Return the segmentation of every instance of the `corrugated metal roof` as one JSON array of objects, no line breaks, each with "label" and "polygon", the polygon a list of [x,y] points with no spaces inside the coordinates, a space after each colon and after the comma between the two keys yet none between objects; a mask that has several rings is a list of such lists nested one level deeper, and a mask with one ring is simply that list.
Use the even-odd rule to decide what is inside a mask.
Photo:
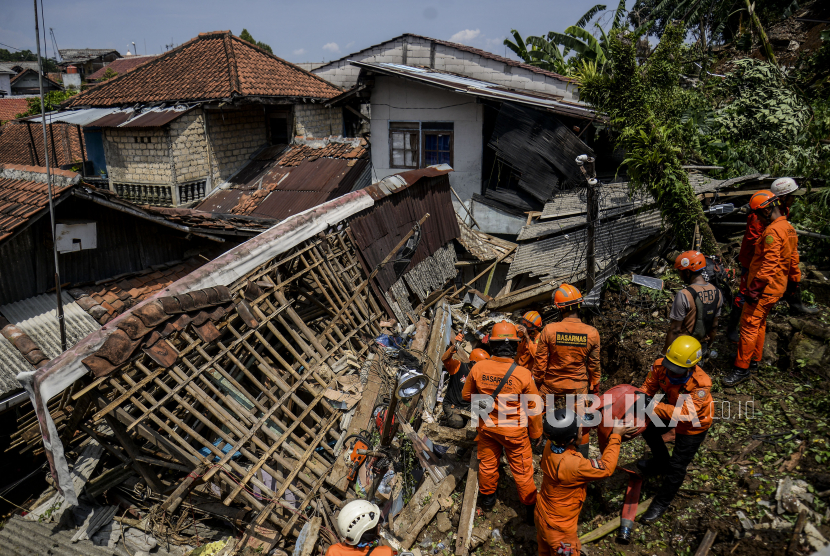
[{"label": "corrugated metal roof", "polygon": [[120,127],[124,128],[131,127],[159,127],[165,125],[181,116],[192,107],[177,106],[165,108],[152,108],[139,113],[131,109],[123,110],[110,110],[109,114],[105,115],[99,119],[89,122],[87,125],[91,127],[103,127],[107,128]]},{"label": "corrugated metal roof", "polygon": [[[56,315],[56,297],[54,293],[47,293],[24,300],[0,306],[0,311],[11,323],[16,325],[29,335],[40,347],[43,352],[51,359],[57,357],[61,352],[60,332]],[[64,318],[66,325],[67,347],[71,347],[79,341],[100,328],[100,324],[78,306],[68,293],[62,291]],[[31,366],[27,363],[26,368],[21,370],[31,370]]]},{"label": "corrugated metal roof", "polygon": [[[25,519],[15,515],[8,520],[0,532],[0,544],[4,555],[24,556],[39,555],[68,556],[129,556],[136,553],[137,547],[128,545],[125,551],[122,537],[115,538],[115,548],[110,548],[106,545],[98,546],[90,539],[72,542],[72,538],[78,529],[64,529],[53,523],[42,523]],[[152,550],[154,555],[164,556],[185,554],[188,549],[161,544]]]},{"label": "corrugated metal roof", "polygon": [[[507,279],[526,273],[545,279],[569,279],[584,273],[587,241],[587,231],[583,228],[570,233],[520,245],[508,272]],[[618,259],[626,249],[659,232],[663,226],[659,210],[651,210],[623,218],[597,227],[596,257],[598,270],[603,269]]]},{"label": "corrugated metal roof", "polygon": [[512,90],[497,84],[452,74],[392,63],[376,63],[349,61],[352,65],[385,74],[406,78],[459,93],[502,101],[507,101],[546,109],[559,114],[575,117],[592,119],[596,117],[596,113],[585,104],[561,100],[561,96],[537,92],[520,91]]},{"label": "corrugated metal roof", "polygon": [[2,335],[0,335],[0,397],[23,386],[16,379],[17,374],[22,370],[33,370],[33,368],[23,357],[14,345]]},{"label": "corrugated metal roof", "polygon": [[[77,125],[85,126],[110,114],[116,110],[112,108],[92,108],[62,112],[50,112],[46,114],[46,119],[47,123],[62,122]],[[38,115],[26,118],[26,120],[37,123],[41,122],[42,116]]]}]

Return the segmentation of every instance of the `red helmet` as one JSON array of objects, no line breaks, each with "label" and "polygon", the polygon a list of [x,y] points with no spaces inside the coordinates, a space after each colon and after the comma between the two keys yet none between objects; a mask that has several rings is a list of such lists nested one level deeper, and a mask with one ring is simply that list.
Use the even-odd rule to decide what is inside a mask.
[{"label": "red helmet", "polygon": [[581,293],[577,288],[569,284],[561,284],[559,288],[553,293],[553,300],[554,304],[558,309],[562,309],[574,305],[582,304],[583,300]]},{"label": "red helmet", "polygon": [[696,272],[706,267],[706,261],[705,257],[702,253],[695,251],[687,251],[680,254],[675,261],[675,269],[680,270],[688,270],[694,272]]},{"label": "red helmet", "polygon": [[470,353],[469,357],[470,361],[474,362],[478,362],[484,360],[490,359],[490,355],[484,350],[480,348],[476,348]]},{"label": "red helmet", "polygon": [[495,341],[502,341],[506,340],[511,341],[518,341],[519,339],[515,325],[506,321],[502,321],[493,325],[493,328],[489,338],[490,342]]},{"label": "red helmet", "polygon": [[779,204],[779,199],[772,191],[766,190],[761,190],[752,195],[749,203],[750,209],[754,211],[761,209],[771,208]]},{"label": "red helmet", "polygon": [[542,319],[540,315],[537,311],[529,311],[522,316],[522,322],[527,328],[538,329],[542,327]]}]

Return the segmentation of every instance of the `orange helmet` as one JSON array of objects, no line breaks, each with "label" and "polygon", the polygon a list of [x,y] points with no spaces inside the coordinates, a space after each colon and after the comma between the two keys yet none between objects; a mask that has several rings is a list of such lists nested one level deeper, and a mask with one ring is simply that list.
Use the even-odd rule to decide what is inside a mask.
[{"label": "orange helmet", "polygon": [[524,325],[529,328],[538,329],[542,327],[542,319],[540,315],[537,311],[529,311],[523,315],[522,320]]},{"label": "orange helmet", "polygon": [[754,211],[761,209],[771,208],[775,206],[779,203],[779,199],[772,191],[766,190],[761,190],[752,195],[749,203],[750,209]]},{"label": "orange helmet", "polygon": [[493,325],[493,328],[489,338],[490,342],[495,341],[502,341],[506,340],[511,341],[518,341],[519,339],[515,325],[506,321],[502,321]]},{"label": "orange helmet", "polygon": [[469,357],[470,361],[474,362],[478,362],[484,360],[490,359],[490,355],[484,350],[480,348],[476,348],[470,353]]},{"label": "orange helmet", "polygon": [[581,304],[583,300],[581,293],[577,288],[569,284],[561,284],[559,288],[553,293],[553,300],[554,304],[559,310],[573,305]]},{"label": "orange helmet", "polygon": [[694,272],[696,272],[706,267],[706,260],[704,255],[696,251],[687,251],[682,253],[677,257],[674,265],[676,270],[688,270]]}]

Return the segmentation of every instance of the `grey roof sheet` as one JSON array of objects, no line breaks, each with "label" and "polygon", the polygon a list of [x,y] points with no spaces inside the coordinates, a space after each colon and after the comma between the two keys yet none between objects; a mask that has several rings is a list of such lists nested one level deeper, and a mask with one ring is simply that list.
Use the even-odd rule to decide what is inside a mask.
[{"label": "grey roof sheet", "polygon": [[17,374],[23,370],[33,370],[33,368],[23,357],[14,345],[2,335],[0,335],[0,398],[6,394],[22,387],[16,378]]},{"label": "grey roof sheet", "polygon": [[399,64],[351,61],[352,65],[386,74],[405,78],[456,92],[495,100],[513,102],[547,110],[567,116],[593,119],[596,115],[595,111],[583,103],[563,100],[561,96],[540,92],[521,91],[509,89],[497,84],[454,74]]},{"label": "grey roof sheet", "polygon": [[[114,108],[92,108],[61,112],[51,112],[46,114],[47,123],[63,122],[82,126],[86,126],[95,121],[117,110]],[[40,123],[42,116],[39,115],[27,118],[28,121]]]},{"label": "grey roof sheet", "polygon": [[[540,240],[532,243],[520,244],[507,275],[507,280],[524,273],[543,279],[570,279],[579,276],[585,270],[586,230],[583,228],[570,233]],[[596,255],[598,270],[604,269],[610,264],[616,262],[625,250],[659,232],[663,226],[659,211],[655,209],[624,217],[612,222],[597,227],[597,244]]]},{"label": "grey roof sheet", "polygon": [[[47,293],[6,305],[0,306],[0,314],[24,331],[41,349],[45,355],[51,359],[57,357],[61,353],[60,332],[56,315],[56,297],[54,293]],[[101,325],[90,315],[81,309],[70,295],[64,291],[62,295],[67,338],[67,347],[71,347],[86,336],[99,329]],[[27,368],[22,370],[32,370],[27,362]]]},{"label": "grey roof sheet", "polygon": [[112,53],[116,53],[120,58],[121,56],[115,49],[93,49],[88,48],[84,49],[58,49],[63,63],[83,62],[92,59]]}]

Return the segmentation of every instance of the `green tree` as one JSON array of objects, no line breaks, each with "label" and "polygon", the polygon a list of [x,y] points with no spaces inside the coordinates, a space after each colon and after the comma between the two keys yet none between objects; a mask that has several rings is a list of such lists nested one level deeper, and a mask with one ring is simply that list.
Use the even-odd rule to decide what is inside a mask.
[{"label": "green tree", "polygon": [[[25,50],[14,52],[0,48],[0,63],[5,63],[11,65],[15,62],[25,61],[30,62],[37,62],[37,55],[29,50]],[[42,61],[45,72],[55,72],[59,71],[56,61],[52,58],[47,58],[43,57]]]},{"label": "green tree", "polygon": [[103,75],[102,76],[101,80],[104,81],[117,77],[118,73],[114,71],[111,67],[107,67]]},{"label": "green tree", "polygon": [[641,67],[637,62],[637,44],[640,37],[635,33],[618,28],[608,34],[606,71],[600,71],[597,61],[583,61],[577,74],[580,85],[580,98],[608,116],[618,146],[626,151],[623,166],[634,190],[648,190],[656,200],[666,222],[671,222],[679,246],[691,247],[695,224],[699,226],[706,251],[714,253],[719,250],[700,203],[693,191],[681,161],[682,128],[680,119],[690,100],[690,93],[679,86],[683,58],[685,29],[681,23],[675,23],[668,26],[656,49]]},{"label": "green tree", "polygon": [[238,37],[266,51],[271,54],[273,54],[272,48],[267,44],[260,41],[256,41],[253,37],[247,30],[244,27],[242,31]]},{"label": "green tree", "polygon": [[[65,91],[50,91],[44,94],[44,105],[47,112],[58,110],[61,104],[77,93],[77,90],[67,90]],[[17,115],[16,118],[40,114],[41,113],[40,100],[39,96],[27,98],[27,111]]]}]

